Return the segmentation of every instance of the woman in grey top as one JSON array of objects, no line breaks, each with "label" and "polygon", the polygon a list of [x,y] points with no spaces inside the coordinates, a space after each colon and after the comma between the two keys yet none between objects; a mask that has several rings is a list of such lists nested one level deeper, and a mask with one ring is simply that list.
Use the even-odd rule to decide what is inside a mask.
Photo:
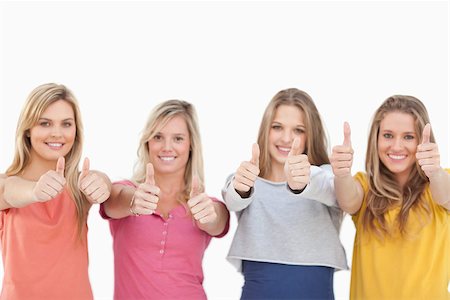
[{"label": "woman in grey top", "polygon": [[333,286],[333,274],[335,270],[347,269],[346,256],[338,236],[343,214],[337,204],[334,192],[333,177],[327,153],[327,142],[319,113],[311,97],[301,90],[293,88],[278,92],[266,108],[258,134],[258,143],[253,145],[251,161],[242,162],[235,174],[229,177],[223,191],[223,196],[230,211],[237,211],[238,225],[227,259],[243,272],[245,278],[241,299],[334,299]]}]

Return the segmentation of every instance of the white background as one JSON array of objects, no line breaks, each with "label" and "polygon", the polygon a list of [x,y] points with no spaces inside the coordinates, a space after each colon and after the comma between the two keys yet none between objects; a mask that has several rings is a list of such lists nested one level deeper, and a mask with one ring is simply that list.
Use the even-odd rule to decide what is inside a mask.
[{"label": "white background", "polygon": [[[15,127],[21,108],[30,91],[38,85],[48,82],[63,83],[73,90],[79,101],[84,121],[86,141],[83,154],[91,159],[91,166],[106,173],[114,180],[130,177],[136,156],[139,134],[152,107],[164,100],[175,98],[190,101],[197,107],[204,149],[207,193],[218,198],[227,175],[234,171],[242,160],[251,159],[251,145],[255,140],[264,108],[275,93],[284,88],[295,87],[305,90],[313,97],[323,117],[333,145],[343,142],[342,123],[347,120],[351,123],[353,144],[356,154],[353,172],[363,169],[368,127],[373,113],[383,100],[394,94],[411,94],[422,100],[428,108],[440,149],[442,165],[449,167],[449,5],[447,1],[399,2],[205,2],[1,2],[0,7],[0,119],[0,172],[4,172],[13,159]],[[225,259],[236,227],[236,220],[233,214],[229,235],[220,240],[213,240],[205,255],[204,264],[204,286],[210,299],[238,299],[243,279]],[[96,299],[111,299],[113,291],[113,255],[108,223],[100,218],[97,205],[91,211],[89,218],[90,279]],[[350,271],[340,271],[335,274],[335,294],[337,299],[348,299]],[[353,225],[346,216],[341,235],[350,263],[354,233]]]}]

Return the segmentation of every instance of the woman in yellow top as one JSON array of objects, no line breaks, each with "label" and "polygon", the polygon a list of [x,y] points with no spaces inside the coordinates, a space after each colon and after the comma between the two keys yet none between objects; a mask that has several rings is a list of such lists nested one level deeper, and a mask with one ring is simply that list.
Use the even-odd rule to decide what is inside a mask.
[{"label": "woman in yellow top", "polygon": [[353,153],[348,122],[344,124],[344,141],[342,145],[333,147],[331,162],[335,176],[335,188],[339,205],[343,210],[352,215],[356,228],[352,266],[350,299],[450,299],[450,295],[447,289],[450,271],[450,227],[449,219],[450,199],[450,169],[441,169],[438,148],[431,130],[428,114],[425,107],[421,101],[411,96],[391,96],[377,110],[373,119],[369,135],[365,165],[366,173],[357,173],[355,177],[351,176]]}]

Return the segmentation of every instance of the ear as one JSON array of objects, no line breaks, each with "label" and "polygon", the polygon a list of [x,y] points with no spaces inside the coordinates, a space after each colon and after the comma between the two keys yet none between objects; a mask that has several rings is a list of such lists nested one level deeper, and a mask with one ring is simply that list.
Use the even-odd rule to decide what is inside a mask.
[{"label": "ear", "polygon": [[31,135],[29,130],[26,130],[25,134],[27,135],[25,136],[29,138]]}]

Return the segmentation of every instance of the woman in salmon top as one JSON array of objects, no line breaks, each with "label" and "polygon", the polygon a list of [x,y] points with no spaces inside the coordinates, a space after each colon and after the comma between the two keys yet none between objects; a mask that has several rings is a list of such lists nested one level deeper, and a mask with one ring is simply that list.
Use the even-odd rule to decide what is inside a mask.
[{"label": "woman in salmon top", "polygon": [[101,203],[109,197],[111,186],[109,180],[104,174],[89,170],[89,160],[85,158],[81,174],[78,168],[82,152],[83,136],[83,127],[77,102],[72,92],[62,85],[48,83],[37,87],[31,92],[19,118],[16,135],[16,148],[13,162],[6,172],[0,175],[0,230],[4,275],[0,299],[93,299],[88,274],[87,225],[87,214],[92,203]]}]

